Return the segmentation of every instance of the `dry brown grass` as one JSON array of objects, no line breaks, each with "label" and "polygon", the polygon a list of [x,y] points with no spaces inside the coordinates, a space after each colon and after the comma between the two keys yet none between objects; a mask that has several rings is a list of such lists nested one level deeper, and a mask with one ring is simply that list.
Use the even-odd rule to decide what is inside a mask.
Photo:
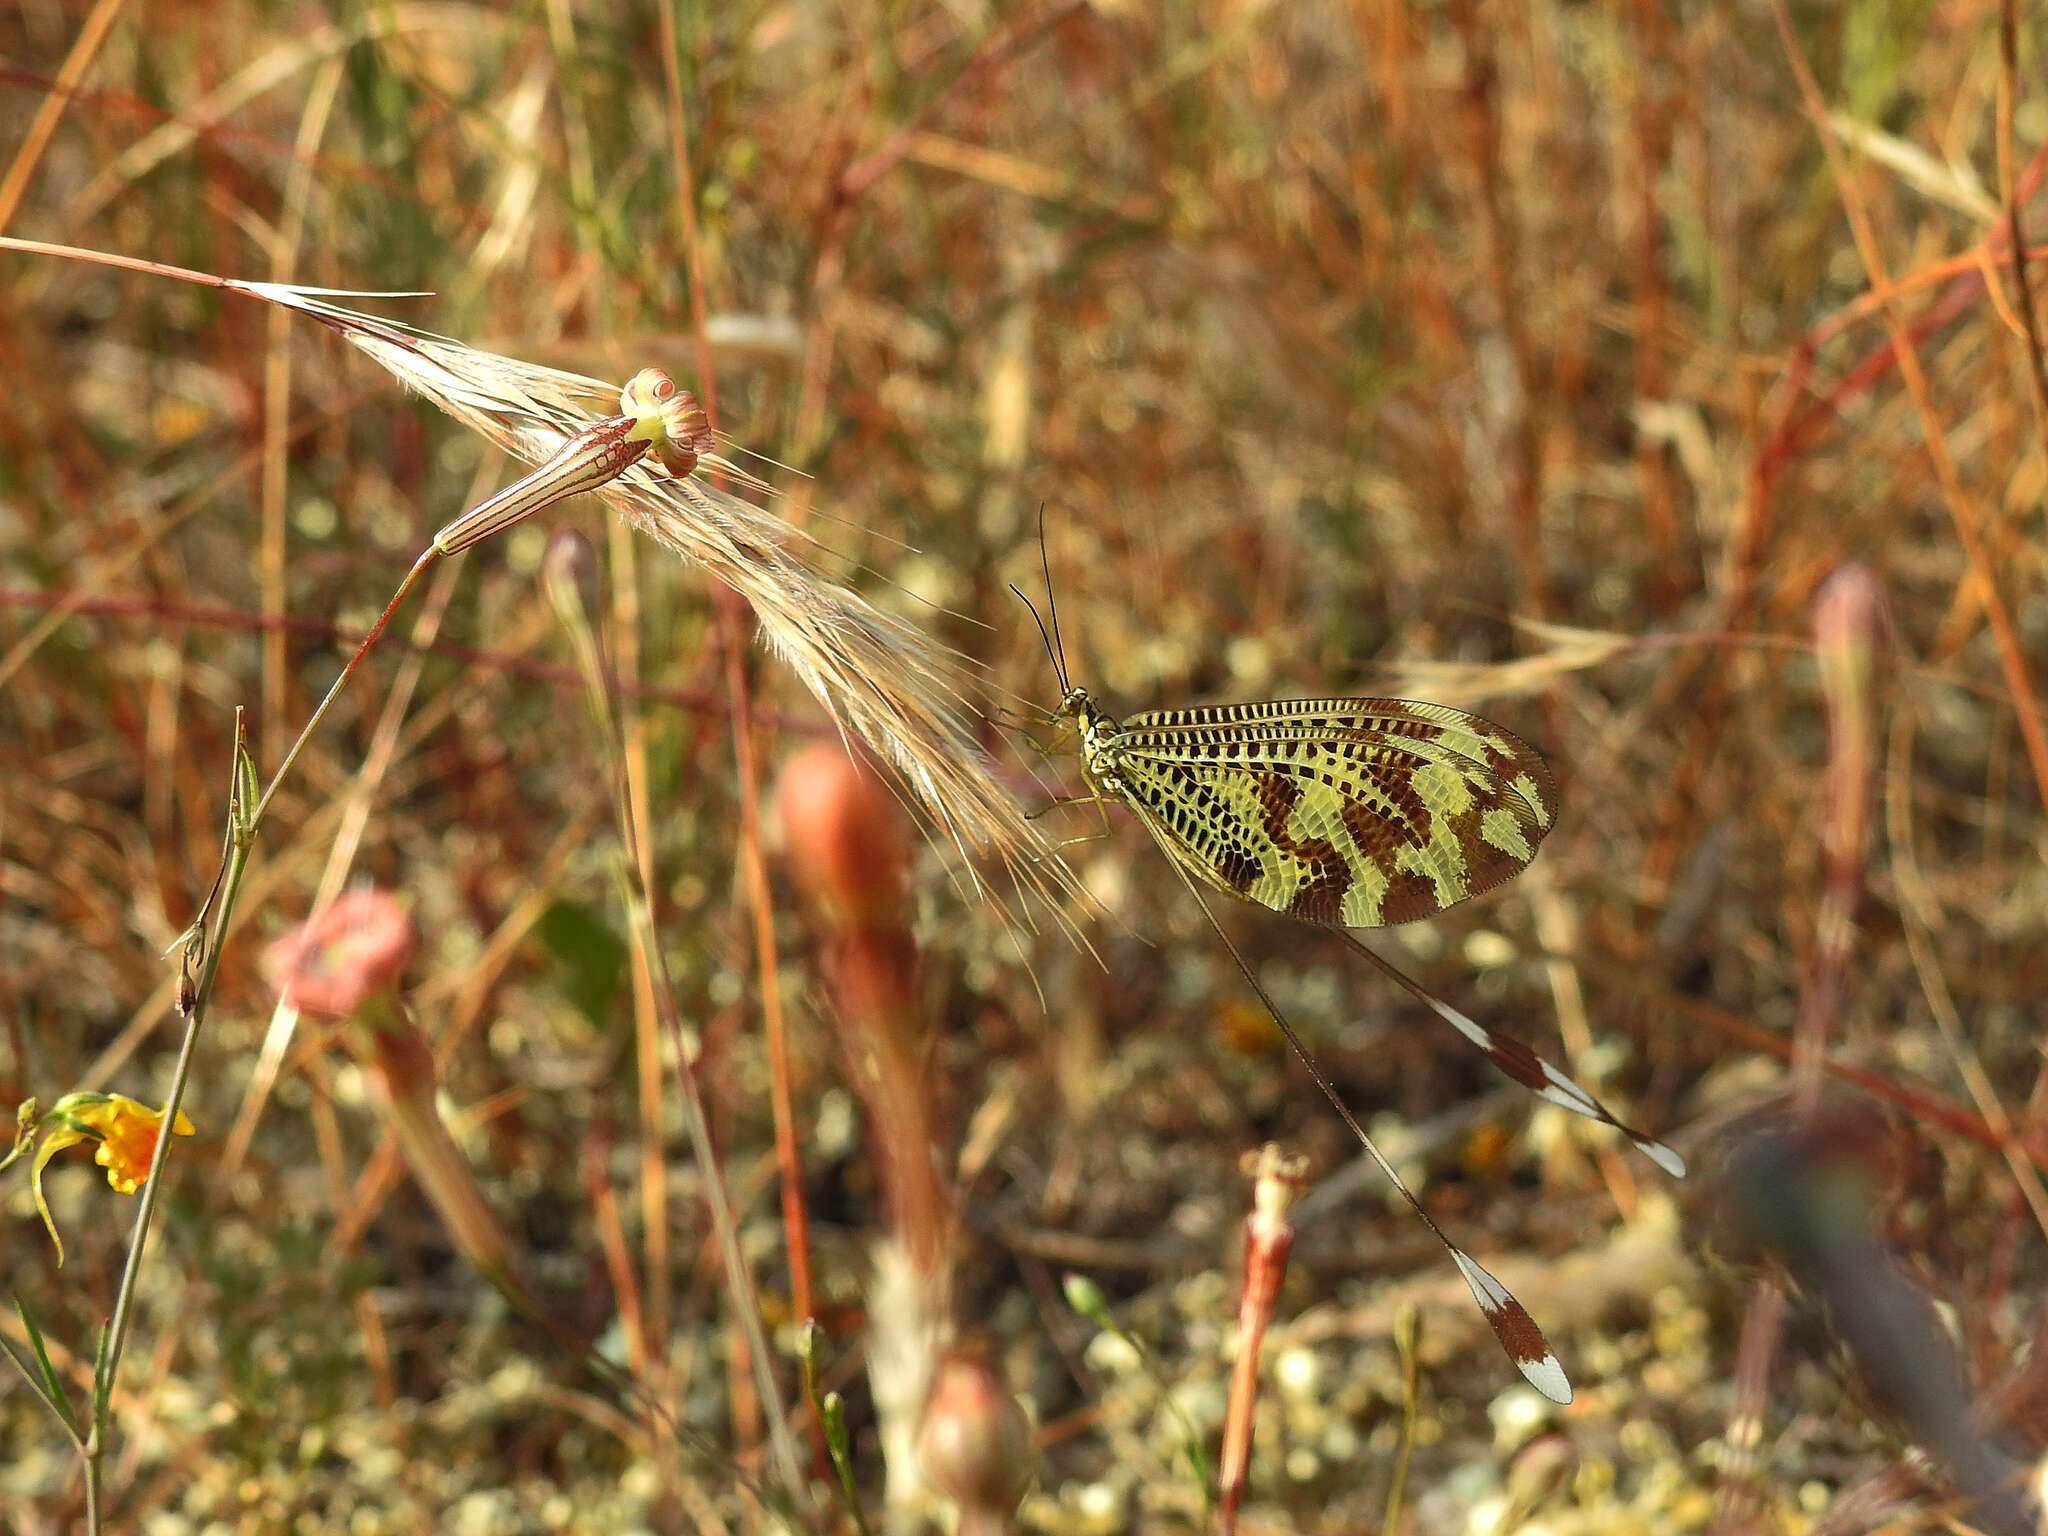
[{"label": "dry brown grass", "polygon": [[[1581,1390],[1570,1411],[1536,1414],[1427,1237],[1383,1199],[1136,828],[1067,851],[1106,916],[1069,904],[1100,956],[997,916],[934,827],[911,880],[933,1121],[962,1225],[953,1308],[1036,1412],[1042,1455],[1026,1530],[1189,1530],[1203,1513],[1159,1379],[1206,1435],[1221,1421],[1245,1150],[1273,1137],[1315,1159],[1259,1402],[1244,1529],[1377,1529],[1402,1423],[1397,1307],[1422,1306],[1422,1398],[1403,1518],[1411,1531],[1941,1528],[1948,1473],[1896,1470],[1924,1423],[1831,1347],[1847,1306],[1825,1261],[1729,1233],[1769,1227],[1715,1171],[1789,1087],[1794,1024],[1830,1058],[1828,1134],[1790,1166],[1875,1168],[1870,1230],[1953,1315],[1970,1391],[2021,1466],[2048,1444],[2026,1358],[2045,1299],[2036,1166],[2048,1152],[2034,1002],[2048,981],[2040,685],[2048,651],[2043,425],[2004,209],[2045,243],[2043,37],[2024,7],[2009,91],[1995,4],[1799,6],[1789,18],[1810,101],[1769,6],[1445,4],[988,5],[470,8],[98,7],[29,0],[0,14],[0,230],[257,279],[436,293],[390,312],[513,358],[613,380],[655,363],[697,388],[690,272],[701,270],[721,430],[758,455],[827,578],[981,665],[982,744],[1028,804],[1079,781],[1000,714],[1053,704],[1050,665],[1008,582],[1037,590],[1039,506],[1071,661],[1110,705],[1411,689],[1496,714],[1551,756],[1567,807],[1535,866],[1498,895],[1379,941],[1450,1000],[1564,1058],[1634,1123],[1670,1134],[1701,1172],[1673,1190],[1607,1137],[1515,1100],[1330,938],[1250,910],[1224,919],[1362,1116],[1402,1145],[1434,1211],[1538,1316]],[[610,876],[611,802],[561,634],[535,583],[544,527],[473,549],[405,617],[280,797],[224,969],[124,1381],[112,1491],[126,1530],[764,1530],[761,1420]],[[70,264],[0,255],[0,1105],[89,1085],[157,1092],[176,1038],[163,954],[214,874],[235,705],[272,761],[433,528],[516,471],[323,332],[236,297]],[[731,711],[744,698],[760,776],[830,724],[801,682],[757,648],[731,688],[718,599],[697,570],[621,533],[600,538],[656,915],[768,1315],[789,1293],[754,940],[761,912],[779,962],[813,1285],[871,1510],[885,1482],[861,1360],[872,1253],[889,1223],[803,910],[779,884],[751,905]],[[219,1162],[273,1014],[254,956],[342,872],[401,893],[423,938],[405,996],[435,1047],[453,1126],[559,1326],[628,1362],[694,1433],[686,1445],[507,1315],[400,1172],[349,1059],[302,1028],[239,1167]],[[16,1181],[0,1272],[80,1366],[118,1273],[126,1214],[75,1153],[50,1176],[73,1256],[56,1272]],[[1886,627],[1870,646],[1863,782],[1835,765],[1810,613],[1827,577],[1854,560],[1882,585]],[[25,1392],[0,1402],[0,1528],[71,1530],[75,1464]],[[1067,1270],[1093,1274],[1157,1377],[1060,1302]],[[676,210],[676,145],[690,156],[695,225]],[[1040,823],[1054,838],[1101,829],[1085,808]],[[600,535],[595,502],[550,517]]]}]

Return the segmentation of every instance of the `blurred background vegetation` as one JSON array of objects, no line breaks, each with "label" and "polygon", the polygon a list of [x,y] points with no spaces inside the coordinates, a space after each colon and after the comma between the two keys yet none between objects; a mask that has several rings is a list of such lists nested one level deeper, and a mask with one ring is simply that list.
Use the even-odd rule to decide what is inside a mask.
[{"label": "blurred background vegetation", "polygon": [[[1118,711],[1209,700],[1378,692],[1482,708],[1545,749],[1565,810],[1534,867],[1502,892],[1375,941],[1450,1001],[1531,1041],[1695,1163],[1673,1187],[1609,1135],[1530,1104],[1329,936],[1250,909],[1221,920],[1452,1233],[1518,1292],[1574,1374],[1578,1402],[1547,1409],[1499,1358],[1441,1252],[1370,1176],[1156,852],[1126,818],[1068,853],[1099,907],[1071,909],[1097,952],[993,916],[939,836],[908,835],[916,1133],[958,1228],[912,1230],[889,1181],[891,1121],[773,802],[779,764],[832,732],[813,700],[757,650],[745,666],[826,1385],[845,1394],[865,1502],[913,1475],[868,1386],[893,1251],[944,1245],[948,1312],[1034,1417],[1029,1531],[1191,1530],[1208,1518],[1182,1425],[1213,1442],[1229,1370],[1247,1149],[1277,1138],[1317,1171],[1266,1351],[1245,1527],[1322,1532],[1379,1528],[1404,1432],[1395,1314],[1419,1309],[1421,1374],[1399,1530],[1950,1530],[1955,1497],[2034,1462],[2044,1445],[2041,1051],[2048,765],[2027,677],[2048,662],[2041,378],[2006,214],[2044,179],[2040,12],[1977,0],[1825,4],[1336,0],[331,5],[25,0],[0,12],[0,230],[244,277],[432,294],[379,308],[473,345],[617,380],[656,364],[707,396],[829,571],[975,661],[987,743],[1033,808],[1081,783],[1036,722],[1058,691],[1037,631],[1006,585],[1041,591],[1039,522],[1073,672]],[[793,1320],[729,683],[715,597],[697,573],[582,502],[473,550],[399,622],[279,800],[205,1038],[117,1410],[116,1529],[173,1533],[766,1530],[762,1419],[611,875],[616,839],[598,746],[536,571],[551,528],[577,527],[603,555],[607,646],[631,680],[661,936],[765,1317],[786,1345]],[[177,1036],[166,951],[214,876],[237,706],[269,767],[433,529],[516,471],[317,328],[233,295],[39,257],[0,256],[0,1102],[94,1086],[160,1096]],[[302,1024],[266,1097],[250,1088],[275,1001],[258,957],[341,877],[396,893],[420,933],[402,995],[438,1056],[442,1111],[558,1333],[524,1323],[472,1269],[397,1157],[359,1060]],[[76,1153],[49,1174],[72,1251],[61,1273],[12,1170],[0,1274],[85,1370],[132,1214]],[[73,1529],[77,1465],[37,1403],[0,1383],[0,1526],[28,1534]],[[1890,1366],[1857,1344],[1855,1277],[1883,1270],[1936,1326]],[[685,1438],[580,1368],[564,1334],[621,1361],[674,1408]],[[1784,1128],[1794,1028],[1826,1051],[1826,1115]],[[1836,605],[1837,672],[1815,662],[1816,594],[1857,562],[1882,603]],[[1093,1277],[1123,1338],[1067,1306],[1067,1273]],[[366,821],[343,809],[395,699]],[[1047,813],[1054,837],[1101,831],[1087,807]],[[716,379],[698,375],[693,260]]]}]

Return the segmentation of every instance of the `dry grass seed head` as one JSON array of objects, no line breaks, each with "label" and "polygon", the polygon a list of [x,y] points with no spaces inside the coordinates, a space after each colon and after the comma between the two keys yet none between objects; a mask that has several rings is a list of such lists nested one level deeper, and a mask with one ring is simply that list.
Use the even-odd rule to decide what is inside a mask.
[{"label": "dry grass seed head", "polygon": [[[711,574],[750,603],[772,650],[825,706],[841,729],[864,740],[906,783],[965,857],[969,880],[986,896],[970,860],[977,853],[997,857],[1014,881],[1060,912],[1060,897],[1078,890],[1071,872],[996,777],[962,717],[968,685],[962,659],[811,568],[798,551],[803,535],[775,514],[694,474],[679,477],[639,463],[597,492],[639,528]],[[602,380],[526,363],[349,310],[321,297],[278,284],[238,284],[322,320],[407,386],[525,463],[540,463],[607,412],[619,390]],[[720,455],[704,454],[697,465],[764,492],[765,484]]]}]

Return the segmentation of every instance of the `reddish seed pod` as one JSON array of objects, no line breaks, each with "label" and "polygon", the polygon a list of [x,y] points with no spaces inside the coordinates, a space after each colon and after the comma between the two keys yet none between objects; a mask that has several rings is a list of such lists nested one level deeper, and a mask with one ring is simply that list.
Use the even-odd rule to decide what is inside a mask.
[{"label": "reddish seed pod", "polygon": [[1240,1171],[1253,1181],[1253,1211],[1245,1220],[1245,1263],[1239,1306],[1239,1344],[1228,1396],[1219,1459],[1220,1518],[1225,1535],[1235,1531],[1238,1508],[1247,1479],[1259,1353],[1285,1275],[1295,1229],[1287,1213],[1307,1181],[1308,1163],[1306,1157],[1285,1154],[1277,1144],[1271,1143],[1241,1158]]},{"label": "reddish seed pod", "polygon": [[1032,1475],[1031,1429],[1027,1418],[994,1369],[986,1343],[970,1338],[957,1344],[938,1362],[918,1438],[918,1460],[932,1484],[960,1507],[961,1531],[999,1529],[1023,1496]]}]

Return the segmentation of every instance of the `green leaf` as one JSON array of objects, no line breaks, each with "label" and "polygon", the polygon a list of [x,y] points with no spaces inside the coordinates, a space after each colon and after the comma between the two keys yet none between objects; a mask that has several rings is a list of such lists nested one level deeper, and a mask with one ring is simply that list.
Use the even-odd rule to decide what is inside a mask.
[{"label": "green leaf", "polygon": [[262,797],[262,786],[253,757],[246,748],[238,743],[235,751],[234,778],[230,809],[231,824],[237,841],[245,845],[253,839],[255,828],[254,815]]},{"label": "green leaf", "polygon": [[824,1330],[815,1318],[806,1318],[800,1326],[799,1337],[799,1356],[802,1368],[806,1394],[814,1400],[819,1396],[818,1381],[823,1356]]},{"label": "green leaf", "polygon": [[801,1330],[799,1352],[803,1389],[819,1419],[845,1507],[861,1536],[868,1536],[869,1529],[860,1504],[850,1451],[850,1438],[846,1426],[843,1400],[838,1393],[820,1390],[820,1370],[823,1358],[824,1331],[815,1319],[805,1319]]},{"label": "green leaf", "polygon": [[1089,1278],[1073,1273],[1063,1276],[1062,1286],[1065,1299],[1070,1308],[1102,1329],[1121,1336],[1122,1332],[1110,1314],[1106,1299],[1098,1286]]},{"label": "green leaf", "polygon": [[1842,89],[1851,115],[1867,122],[1880,123],[1905,82],[1910,65],[1922,55],[1923,36],[1932,12],[1929,0],[1860,0],[1848,8],[1841,36]]},{"label": "green leaf", "polygon": [[850,1453],[850,1439],[846,1425],[843,1399],[837,1392],[826,1392],[819,1401],[818,1405],[829,1457],[834,1467],[847,1508],[861,1536],[869,1536],[870,1529],[865,1519],[859,1500]]},{"label": "green leaf", "polygon": [[623,976],[628,955],[626,942],[585,905],[569,901],[556,901],[545,910],[535,927],[540,940],[563,968],[562,990],[600,1031],[606,1026],[612,1002]]},{"label": "green leaf", "polygon": [[100,1444],[105,1442],[113,1381],[109,1360],[109,1345],[110,1337],[107,1327],[103,1325],[99,1332],[95,1352],[93,1414],[94,1434]]},{"label": "green leaf", "polygon": [[69,1403],[63,1384],[57,1375],[48,1355],[41,1332],[28,1310],[24,1301],[17,1295],[14,1299],[14,1307],[32,1348],[36,1372],[31,1374],[27,1362],[20,1359],[9,1345],[8,1352],[12,1360],[75,1437],[82,1436],[82,1430]]}]

